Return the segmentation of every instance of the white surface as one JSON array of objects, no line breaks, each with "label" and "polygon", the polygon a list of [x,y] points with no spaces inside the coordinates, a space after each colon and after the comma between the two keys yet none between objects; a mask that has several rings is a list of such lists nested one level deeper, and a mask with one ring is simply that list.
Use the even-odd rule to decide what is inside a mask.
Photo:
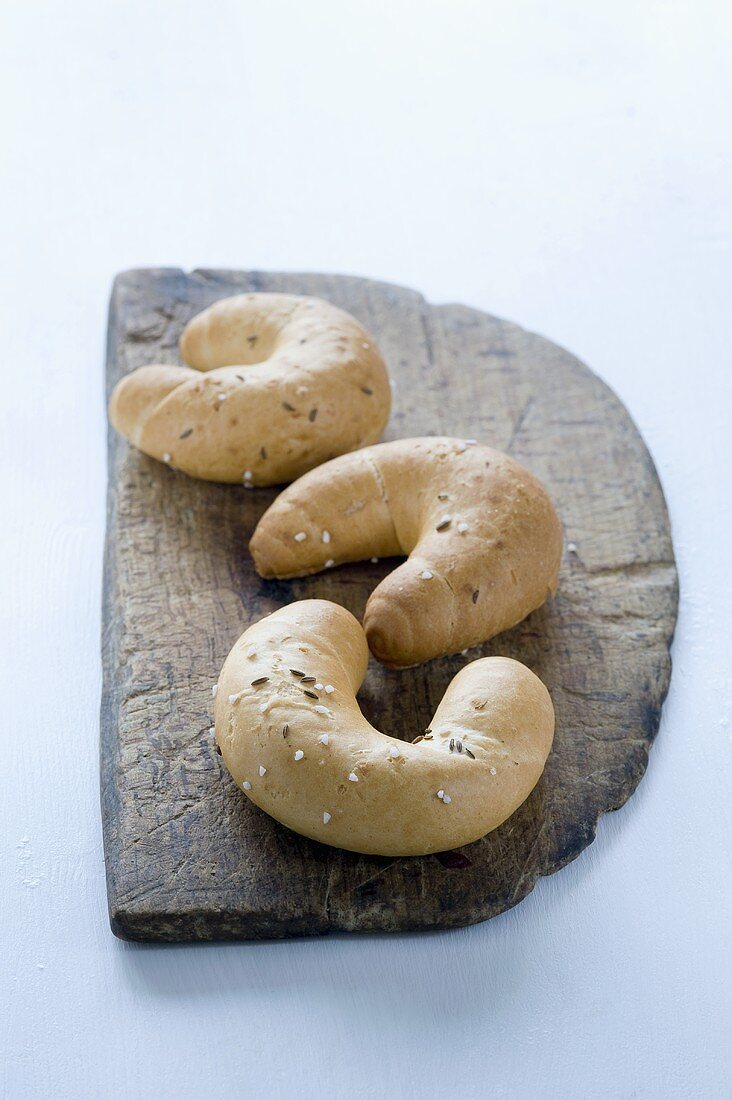
[{"label": "white surface", "polygon": [[[3,388],[0,441],[3,532],[0,583],[2,709],[0,1082],[8,1098],[430,1097],[713,1098],[728,1096],[730,811],[730,351],[730,17],[725,3],[669,2],[382,3],[22,3],[0,4],[0,90]],[[626,809],[603,820],[595,846],[510,913],[477,928],[450,934],[167,949],[125,946],[111,937],[106,917],[97,787],[98,634],[105,484],[102,367],[107,295],[116,270],[148,264],[343,271],[415,285],[435,301],[463,301],[518,321],[572,348],[613,385],[635,416],[655,457],[670,502],[683,592],[671,692],[647,777]]]}]

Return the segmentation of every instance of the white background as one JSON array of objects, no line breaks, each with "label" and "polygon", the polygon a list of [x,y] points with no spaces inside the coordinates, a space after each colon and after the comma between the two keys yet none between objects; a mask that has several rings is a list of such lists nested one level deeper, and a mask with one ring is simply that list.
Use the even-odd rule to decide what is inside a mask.
[{"label": "white background", "polygon": [[[730,377],[732,38],[728,4],[698,0],[359,2],[0,2],[0,331],[2,339],[0,637],[1,760],[0,833],[0,1087],[7,1098],[433,1097],[728,1098],[730,809]],[[671,690],[647,777],[626,808],[602,821],[595,845],[513,911],[478,928],[443,934],[202,947],[142,948],[114,941],[107,926],[98,800],[99,617],[105,483],[102,371],[107,297],[115,271],[147,264],[336,271],[372,276],[416,287],[434,301],[461,301],[509,317],[573,349],[613,386],[632,411],[656,459],[671,511],[683,591]]]}]

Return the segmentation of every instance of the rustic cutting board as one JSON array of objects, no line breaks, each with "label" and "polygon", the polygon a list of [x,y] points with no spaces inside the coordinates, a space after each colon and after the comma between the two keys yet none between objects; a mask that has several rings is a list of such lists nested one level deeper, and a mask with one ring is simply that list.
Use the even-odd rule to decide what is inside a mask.
[{"label": "rustic cutting board", "polygon": [[359,701],[370,722],[408,740],[426,726],[450,679],[467,660],[497,652],[526,662],[549,686],[557,713],[556,739],[543,778],[529,799],[504,825],[481,841],[452,853],[422,858],[372,858],[334,850],[292,834],[253,806],[236,788],[215,751],[211,733],[211,687],[233,642],[251,622],[289,601],[316,596],[340,602],[360,618],[368,595],[392,563],[357,564],[304,580],[266,583],[256,576],[247,549],[248,537],[276,492],[197,482],[140,454],[110,431],[108,511],[103,618],[104,683],[101,716],[101,792],[110,917],[116,935],[143,940],[266,938],[308,933],[445,928],[470,924],[498,914],[525,898],[538,878],[559,870],[593,841],[599,816],[625,803],[645,771],[670,676],[669,651],[677,610],[677,581],[666,506],[651,459],[627,412],[610,390],[568,352],[507,322],[462,306],[431,306],[415,291],[341,276],[140,269],[117,277],[111,302],[107,367],[108,390],[121,375],[145,363],[178,362],[177,341],[185,321],[220,297],[243,291],[281,291],[321,295],[352,312],[376,335],[395,381],[394,410],[385,438],[442,433],[476,438],[515,455],[546,483],[565,525],[565,553],[557,598],[514,629],[473,652],[397,673],[372,663]]}]

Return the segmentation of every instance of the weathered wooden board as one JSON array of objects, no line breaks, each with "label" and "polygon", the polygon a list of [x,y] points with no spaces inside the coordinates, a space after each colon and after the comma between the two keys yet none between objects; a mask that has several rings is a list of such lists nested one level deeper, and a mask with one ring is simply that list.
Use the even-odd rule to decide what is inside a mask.
[{"label": "weathered wooden board", "polygon": [[398,673],[372,663],[360,698],[364,712],[378,727],[409,739],[426,726],[449,681],[466,660],[494,652],[526,662],[549,686],[557,712],[557,734],[545,774],[531,797],[501,828],[474,845],[438,857],[392,859],[362,857],[318,845],[287,831],[250,804],[235,787],[215,752],[211,735],[211,687],[233,642],[249,623],[290,600],[316,596],[339,601],[360,618],[369,593],[391,563],[353,565],[302,581],[264,583],[255,573],[247,551],[248,536],[276,493],[196,482],[143,456],[110,432],[108,518],[104,592],[101,790],[110,913],[115,934],[143,940],[265,938],[307,933],[444,928],[485,920],[522,900],[540,876],[556,872],[592,842],[600,814],[623,805],[643,776],[670,678],[669,646],[676,618],[677,582],[666,507],[651,459],[625,409],[604,384],[566,351],[509,323],[461,306],[433,306],[409,290],[359,279],[321,275],[143,270],[123,274],[115,282],[110,315],[107,384],[145,362],[177,362],[177,339],[186,320],[219,297],[250,289],[319,294],[352,311],[377,336],[396,383],[394,412],[385,438],[442,433],[474,437],[516,455],[547,484],[563,520],[567,542],[558,597],[516,628],[469,654]]}]

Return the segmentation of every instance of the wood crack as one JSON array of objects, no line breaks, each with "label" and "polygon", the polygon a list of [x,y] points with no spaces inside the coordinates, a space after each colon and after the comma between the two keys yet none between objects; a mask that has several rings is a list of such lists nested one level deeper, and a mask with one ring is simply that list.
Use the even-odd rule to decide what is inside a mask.
[{"label": "wood crack", "polygon": [[507,444],[505,450],[511,455],[514,445],[522,430],[535,401],[534,397],[530,396],[525,402],[518,416],[515,421]]}]

